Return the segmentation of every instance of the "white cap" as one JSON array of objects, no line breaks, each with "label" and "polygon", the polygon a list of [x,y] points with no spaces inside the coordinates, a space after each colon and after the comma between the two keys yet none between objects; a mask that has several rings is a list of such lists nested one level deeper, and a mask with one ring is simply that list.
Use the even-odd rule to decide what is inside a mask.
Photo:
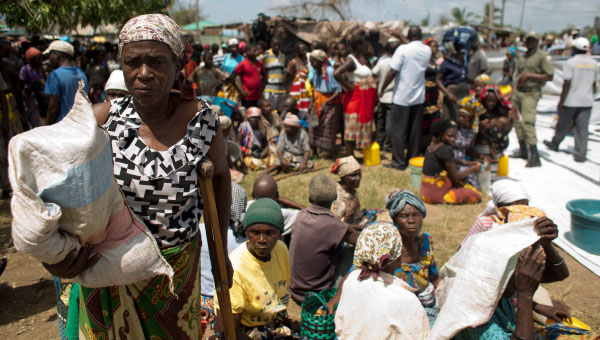
[{"label": "white cap", "polygon": [[238,39],[234,38],[230,38],[228,42],[228,46],[232,46],[233,45],[237,46],[239,43]]},{"label": "white cap", "polygon": [[590,44],[588,39],[584,37],[580,37],[576,39],[575,39],[573,43],[573,47],[578,50],[583,51],[587,51],[589,48]]},{"label": "white cap", "polygon": [[224,114],[222,110],[221,106],[213,104],[210,106],[214,113],[220,116]]},{"label": "white cap", "polygon": [[49,46],[43,53],[44,54],[48,54],[52,51],[62,52],[72,56],[74,55],[74,47],[69,43],[65,41],[58,40],[54,40]]},{"label": "white cap", "polygon": [[129,92],[125,84],[123,71],[121,70],[114,70],[110,75],[108,81],[107,81],[104,89],[105,91],[110,90],[120,90],[124,91]]},{"label": "white cap", "polygon": [[231,119],[224,115],[218,117],[222,129],[226,129],[230,127],[232,123]]}]

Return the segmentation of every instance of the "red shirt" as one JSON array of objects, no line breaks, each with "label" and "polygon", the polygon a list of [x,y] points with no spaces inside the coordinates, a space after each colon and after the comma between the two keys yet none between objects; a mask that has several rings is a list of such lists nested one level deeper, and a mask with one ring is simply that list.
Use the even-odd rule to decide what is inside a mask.
[{"label": "red shirt", "polygon": [[256,100],[260,99],[261,95],[261,83],[262,75],[266,72],[262,62],[260,60],[256,60],[254,64],[246,57],[242,62],[240,62],[234,70],[233,73],[237,75],[241,76],[243,88],[248,91],[248,95],[242,99],[249,100]]},{"label": "red shirt", "polygon": [[190,61],[186,64],[185,68],[185,72],[186,78],[198,67],[198,64],[194,61]]}]

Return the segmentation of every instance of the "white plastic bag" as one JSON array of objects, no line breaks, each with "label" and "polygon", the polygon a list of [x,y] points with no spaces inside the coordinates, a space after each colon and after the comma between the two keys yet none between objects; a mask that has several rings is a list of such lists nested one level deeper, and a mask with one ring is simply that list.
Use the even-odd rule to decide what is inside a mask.
[{"label": "white plastic bag", "polygon": [[20,134],[12,138],[9,145],[9,176],[13,190],[13,197],[11,202],[12,222],[12,234],[15,246],[18,250],[30,254],[38,260],[50,264],[60,263],[73,249],[79,250],[83,244],[91,244],[93,253],[99,252],[103,255],[96,264],[73,279],[84,287],[100,287],[129,284],[145,280],[158,275],[173,276],[173,269],[162,256],[154,238],[141,221],[137,219],[126,204],[122,193],[113,176],[112,154],[108,135],[96,122],[91,105],[81,88],[76,94],[73,107],[67,116],[56,124],[40,127]]},{"label": "white plastic bag", "polygon": [[539,237],[533,229],[535,218],[523,221],[501,225],[471,237],[440,271],[442,283],[438,290],[438,304],[441,308],[435,323],[431,331],[431,339],[440,340],[450,339],[464,328],[479,326],[489,321],[499,301],[514,270],[520,252],[537,241]]}]

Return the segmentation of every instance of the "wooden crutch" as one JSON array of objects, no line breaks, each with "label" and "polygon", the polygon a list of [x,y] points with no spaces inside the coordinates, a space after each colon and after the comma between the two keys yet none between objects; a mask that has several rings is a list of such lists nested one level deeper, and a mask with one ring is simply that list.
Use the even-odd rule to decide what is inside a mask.
[{"label": "wooden crutch", "polygon": [[207,240],[210,255],[211,265],[213,270],[215,289],[218,298],[219,308],[219,315],[224,328],[224,334],[222,338],[232,340],[236,339],[235,327],[231,309],[228,277],[225,263],[226,249],[223,249],[218,216],[217,212],[212,180],[214,171],[214,165],[209,161],[201,163],[201,167],[198,171],[200,190],[204,208],[204,217]]}]

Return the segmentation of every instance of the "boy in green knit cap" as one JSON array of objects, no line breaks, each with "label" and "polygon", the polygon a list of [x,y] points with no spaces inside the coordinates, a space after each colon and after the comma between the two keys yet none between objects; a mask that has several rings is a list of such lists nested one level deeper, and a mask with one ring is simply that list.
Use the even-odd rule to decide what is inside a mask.
[{"label": "boy in green knit cap", "polygon": [[[288,290],[290,278],[289,259],[288,250],[284,243],[279,240],[284,228],[284,219],[279,206],[274,200],[267,198],[262,198],[257,200],[247,209],[244,219],[244,228],[248,241],[234,250],[229,256],[234,270],[233,284],[230,290],[232,313],[238,334],[250,334],[257,327],[265,326],[276,332],[273,322],[280,319],[278,315],[285,315],[289,299],[289,294]],[[215,331],[222,329],[218,318]]]}]

